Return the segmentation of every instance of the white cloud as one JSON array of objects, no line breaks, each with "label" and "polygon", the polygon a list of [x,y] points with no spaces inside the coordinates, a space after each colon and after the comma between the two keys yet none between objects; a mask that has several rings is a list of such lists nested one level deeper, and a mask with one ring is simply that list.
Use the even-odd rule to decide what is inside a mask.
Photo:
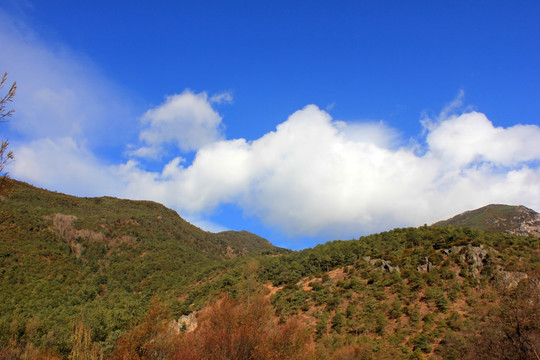
[{"label": "white cloud", "polygon": [[134,149],[134,145],[128,145],[128,149],[125,154],[130,157],[147,158],[145,159],[161,160],[164,154],[161,148],[154,146],[144,146]]},{"label": "white cloud", "polygon": [[112,84],[100,73],[89,59],[82,55],[74,53],[57,44],[53,45],[40,38],[22,23],[18,23],[0,10],[0,44],[2,44],[2,53],[0,57],[0,69],[9,73],[8,81],[17,81],[18,88],[13,105],[15,112],[13,117],[7,125],[15,135],[29,139],[70,137],[78,140],[89,139],[92,147],[106,146],[113,141],[124,141],[137,134],[137,129],[129,124],[135,117],[135,111],[124,90]]},{"label": "white cloud", "polygon": [[190,151],[199,149],[203,146],[214,142],[222,138],[222,130],[221,117],[212,107],[205,92],[196,94],[186,89],[183,93],[167,97],[165,102],[159,106],[149,110],[142,116],[142,122],[148,126],[140,133],[140,139],[152,147],[158,148],[165,144],[173,144],[183,151]]},{"label": "white cloud", "polygon": [[[203,230],[215,233],[232,230],[231,229],[224,226],[200,217],[198,216],[192,217],[194,216],[189,216],[184,218],[187,221]],[[235,230],[237,229],[232,229]]]},{"label": "white cloud", "polygon": [[[187,166],[180,156],[166,164],[160,172],[147,172],[134,160],[115,166],[104,166],[92,154],[69,138],[59,141],[41,140],[16,148],[19,159],[12,172],[15,177],[32,180],[53,189],[62,184],[63,191],[83,187],[89,195],[107,194],[136,199],[151,199],[176,209],[184,216],[212,229],[223,229],[205,221],[205,216],[224,203],[236,203],[247,215],[256,216],[270,226],[277,227],[292,235],[322,235],[332,238],[345,238],[398,226],[420,225],[442,219],[459,212],[492,203],[524,204],[535,209],[540,209],[540,169],[527,162],[539,160],[540,155],[532,140],[540,135],[539,127],[518,125],[508,128],[497,128],[481,113],[471,112],[440,121],[427,136],[428,147],[422,155],[417,155],[413,149],[391,147],[377,135],[372,140],[364,136],[351,137],[343,123],[332,120],[329,114],[312,104],[293,114],[273,131],[252,142],[241,139],[215,141],[200,148],[192,163]],[[506,143],[507,152],[499,150]],[[366,133],[374,131],[370,124]]]},{"label": "white cloud", "polygon": [[223,103],[227,104],[232,103],[233,99],[233,97],[231,93],[229,92],[223,92],[214,95],[210,98],[210,102],[212,103],[219,104],[223,104]]},{"label": "white cloud", "polygon": [[[323,235],[329,238],[345,238],[398,226],[419,225],[448,217],[462,211],[493,203],[521,204],[540,210],[540,145],[540,127],[533,125],[517,125],[507,128],[495,127],[484,114],[473,111],[458,112],[462,96],[445,108],[435,120],[423,120],[425,145],[399,147],[399,133],[383,123],[347,123],[335,120],[326,112],[313,105],[309,105],[293,114],[273,131],[251,142],[241,139],[224,139],[222,118],[212,105],[233,101],[229,92],[210,96],[190,91],[167,97],[164,103],[146,112],[142,117],[143,129],[130,125],[134,110],[119,90],[96,71],[91,62],[62,48],[47,45],[28,30],[16,26],[0,13],[0,42],[6,51],[0,57],[0,68],[7,70],[19,86],[14,107],[17,111],[9,125],[16,131],[19,141],[11,141],[16,157],[9,170],[13,177],[55,190],[85,196],[109,195],[157,201],[175,209],[183,216],[208,229],[223,229],[218,225],[207,221],[205,216],[226,202],[235,204],[246,213],[293,235]],[[197,151],[191,164],[177,156],[157,171],[149,171],[133,159],[121,163],[104,161],[94,149],[100,144],[131,143],[138,133],[141,143],[125,151],[129,157],[162,159],[165,149],[175,147],[182,151]]]},{"label": "white cloud", "polygon": [[400,141],[399,134],[397,130],[387,126],[383,121],[375,122],[352,122],[335,121],[335,125],[339,130],[348,140],[356,142],[369,142],[380,147],[389,148],[394,148],[398,146]]},{"label": "white cloud", "polygon": [[[381,230],[392,226],[411,225],[433,221],[463,210],[493,202],[522,203],[538,208],[540,204],[530,197],[532,189],[538,191],[539,172],[526,167],[522,162],[540,157],[532,142],[540,128],[530,125],[526,134],[518,127],[498,130],[480,113],[469,113],[443,121],[428,137],[430,146],[424,156],[418,156],[410,149],[405,148],[394,150],[385,146],[377,137],[372,141],[366,137],[353,140],[342,131],[342,123],[332,121],[328,114],[314,106],[309,106],[294,114],[274,131],[246,146],[236,146],[239,160],[233,164],[241,168],[225,172],[212,168],[212,164],[231,163],[231,158],[221,159],[219,151],[207,150],[214,159],[208,162],[195,161],[186,174],[192,183],[206,187],[205,179],[226,176],[226,180],[218,183],[238,183],[234,188],[225,186],[227,198],[216,192],[205,198],[208,208],[231,198],[235,188],[240,189],[237,202],[248,213],[259,217],[271,225],[278,226],[291,234],[331,234]],[[440,156],[440,148],[445,149],[446,139],[451,136],[456,144],[467,143],[469,134],[478,131],[477,122],[483,123],[483,131],[498,134],[491,140],[501,144],[524,144],[519,149],[513,145],[508,149],[510,154],[484,149],[476,150],[490,155],[489,162],[479,163],[475,157],[464,160],[460,149]],[[461,132],[447,132],[448,137],[443,136],[446,128],[463,127]],[[516,167],[509,171],[496,166],[498,164]],[[503,190],[511,186],[513,191]],[[473,151],[475,143],[468,150]]]},{"label": "white cloud", "polygon": [[539,144],[540,130],[537,126],[529,125],[517,125],[506,129],[494,127],[484,114],[476,112],[472,112],[457,116],[453,116],[437,125],[430,132],[427,139],[432,154],[439,157],[443,160],[454,163],[453,166],[464,166],[475,161],[486,162],[491,162],[497,165],[511,166],[516,163],[540,158],[540,148]]},{"label": "white cloud", "polygon": [[192,164],[186,167],[179,158],[165,166],[161,174],[149,174],[135,167],[131,168],[128,196],[145,195],[178,209],[182,214],[206,214],[224,203],[235,203],[249,215],[256,216],[271,226],[275,226],[293,235],[324,235],[334,237],[349,237],[356,234],[381,230],[397,226],[418,225],[435,221],[465,210],[491,203],[523,204],[536,209],[540,208],[540,169],[527,166],[527,161],[540,159],[540,155],[532,140],[540,135],[538,126],[528,126],[524,132],[521,125],[505,129],[495,128],[483,114],[471,112],[440,121],[427,136],[428,147],[423,155],[417,155],[413,148],[395,148],[386,138],[393,139],[395,131],[384,127],[365,126],[366,134],[359,133],[352,137],[342,122],[333,121],[328,113],[311,104],[292,115],[274,131],[250,143],[242,139],[224,140],[206,145],[198,151]]},{"label": "white cloud", "polygon": [[15,178],[27,181],[48,189],[85,196],[118,195],[122,190],[122,185],[118,180],[117,171],[106,165],[98,159],[85,147],[77,143],[72,137],[53,139],[46,138],[23,143],[12,143],[13,149],[16,155],[15,159],[11,164],[11,175]]}]

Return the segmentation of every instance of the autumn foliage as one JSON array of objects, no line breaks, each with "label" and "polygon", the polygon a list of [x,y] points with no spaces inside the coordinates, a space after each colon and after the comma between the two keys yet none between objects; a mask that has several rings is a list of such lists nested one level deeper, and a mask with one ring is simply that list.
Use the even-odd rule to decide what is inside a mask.
[{"label": "autumn foliage", "polygon": [[516,286],[508,286],[504,284],[498,288],[500,303],[493,314],[488,318],[487,324],[476,338],[472,342],[466,358],[471,359],[477,358],[490,359],[540,359],[540,272],[530,273],[528,278],[522,281]]},{"label": "autumn foliage", "polygon": [[309,332],[300,319],[294,316],[284,323],[279,323],[268,300],[262,296],[237,301],[225,295],[201,313],[198,320],[199,325],[195,331],[182,334],[178,334],[167,320],[166,309],[155,299],[144,321],[119,340],[114,359],[121,360],[152,359],[171,359],[186,360],[213,359],[217,360],[234,359],[258,359],[262,360],[283,359],[309,359],[313,357],[314,351],[312,339]]},{"label": "autumn foliage", "polygon": [[144,320],[139,324],[133,328],[118,341],[114,357],[115,360],[163,359],[171,359],[179,343],[179,335],[171,328],[170,324],[169,315],[165,306],[158,298],[153,298],[150,307]]},{"label": "autumn foliage", "polygon": [[214,359],[218,360],[225,359],[308,359],[312,355],[311,340],[309,333],[298,317],[293,317],[281,325],[273,315],[273,311],[269,301],[260,295],[250,301],[245,300],[237,301],[227,297],[222,298],[201,315],[200,327],[195,331],[184,336],[180,350],[176,354],[175,359]]}]

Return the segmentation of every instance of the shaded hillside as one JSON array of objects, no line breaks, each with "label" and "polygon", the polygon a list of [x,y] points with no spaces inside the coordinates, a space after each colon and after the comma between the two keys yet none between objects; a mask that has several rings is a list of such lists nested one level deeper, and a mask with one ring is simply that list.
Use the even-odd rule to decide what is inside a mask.
[{"label": "shaded hillside", "polygon": [[260,252],[266,250],[272,251],[276,249],[269,241],[255,234],[242,230],[244,231],[225,231],[214,234],[211,238],[214,243],[221,245],[221,249],[225,249],[223,253],[225,257],[230,258],[240,255],[245,255],[254,252]]},{"label": "shaded hillside", "polygon": [[463,227],[469,227],[482,230],[515,234],[522,235],[527,235],[540,236],[540,214],[530,209],[523,206],[516,206],[493,204],[474,210],[465,212],[455,216],[447,220],[437,222],[433,226],[442,226],[449,225]]}]

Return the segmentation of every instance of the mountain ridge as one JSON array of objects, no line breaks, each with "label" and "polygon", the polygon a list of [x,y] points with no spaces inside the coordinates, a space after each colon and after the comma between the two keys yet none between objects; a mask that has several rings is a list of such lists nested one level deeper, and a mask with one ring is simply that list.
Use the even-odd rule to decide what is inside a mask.
[{"label": "mountain ridge", "polygon": [[[53,219],[56,214],[66,217],[74,217],[69,224],[81,234],[88,233],[102,233],[101,237],[106,238],[114,237],[114,235],[127,236],[135,235],[146,227],[165,227],[167,235],[175,237],[181,242],[204,252],[209,252],[219,256],[229,258],[257,251],[278,249],[268,240],[244,230],[239,231],[231,230],[215,233],[205,231],[183,219],[177,212],[156,202],[145,200],[129,200],[109,196],[97,197],[79,197],[51,191],[33,186],[24,182],[10,179],[10,193],[2,199],[3,206],[11,206],[9,201],[20,201],[29,204],[43,216]],[[154,219],[147,216],[151,212],[155,212]],[[146,237],[151,235],[147,231],[142,231]]]},{"label": "mountain ridge", "polygon": [[[532,294],[539,274],[540,238],[482,231],[470,227],[428,226],[395,229],[350,240],[335,240],[299,251],[275,248],[259,236],[243,231],[208,233],[186,222],[174,211],[154,202],[123,200],[110,197],[80,198],[48,191],[14,181],[12,191],[0,200],[0,212],[8,214],[0,226],[0,360],[19,358],[54,359],[77,358],[78,354],[87,354],[86,358],[144,359],[153,358],[148,349],[165,355],[160,358],[200,359],[212,358],[210,349],[217,343],[227,348],[249,344],[244,341],[235,344],[235,339],[250,339],[255,346],[239,359],[303,358],[332,360],[357,358],[398,359],[440,358],[445,359],[482,358],[466,355],[475,351],[484,355],[486,347],[481,341],[503,344],[510,353],[531,352],[530,348],[514,350],[506,339],[485,330],[493,328],[491,321],[501,322],[496,316],[505,313],[504,300],[508,296]],[[526,319],[539,312],[537,305],[525,297],[516,310]],[[253,357],[253,353],[266,347],[271,356]],[[538,326],[526,329],[526,336],[538,336]],[[523,323],[518,323],[518,335],[523,333]]]},{"label": "mountain ridge", "polygon": [[499,232],[511,234],[524,235],[530,235],[540,237],[540,214],[533,210],[521,205],[490,204],[477,209],[466,211],[451,218],[434,223],[433,226],[444,226],[448,225],[466,227],[487,231]]}]

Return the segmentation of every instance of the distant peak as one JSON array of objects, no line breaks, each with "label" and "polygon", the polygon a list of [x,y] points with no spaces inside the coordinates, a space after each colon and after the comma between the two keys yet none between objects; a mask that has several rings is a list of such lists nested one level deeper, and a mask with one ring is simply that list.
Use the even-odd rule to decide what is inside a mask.
[{"label": "distant peak", "polygon": [[511,234],[540,236],[540,214],[533,210],[522,205],[491,204],[475,210],[466,211],[449,219],[435,223],[434,226],[441,226],[450,225],[460,227],[469,227],[477,229]]}]

